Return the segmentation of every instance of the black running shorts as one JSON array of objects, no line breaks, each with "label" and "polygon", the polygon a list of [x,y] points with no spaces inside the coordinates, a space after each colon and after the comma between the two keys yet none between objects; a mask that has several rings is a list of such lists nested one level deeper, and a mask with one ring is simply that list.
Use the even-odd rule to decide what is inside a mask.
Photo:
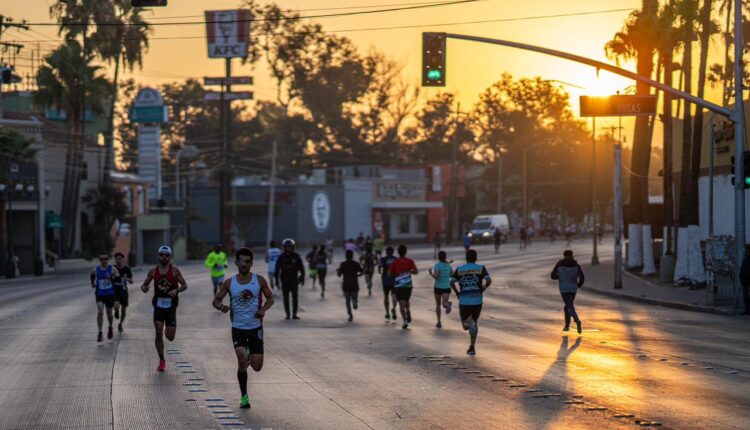
[{"label": "black running shorts", "polygon": [[176,327],[176,308],[167,309],[163,309],[155,307],[154,312],[153,318],[154,322],[163,322],[165,326],[170,327]]},{"label": "black running shorts", "polygon": [[409,287],[405,288],[404,287],[400,288],[394,288],[395,293],[396,295],[396,299],[399,301],[409,301],[411,296],[412,290],[413,288]]},{"label": "black running shorts", "polygon": [[234,348],[243,347],[247,348],[249,354],[264,354],[263,326],[254,329],[249,329],[249,330],[232,327],[232,337]]},{"label": "black running shorts", "polygon": [[98,303],[100,302],[105,304],[106,308],[112,308],[114,307],[115,297],[114,295],[108,296],[101,296],[97,295],[96,298],[96,302]]},{"label": "black running shorts", "polygon": [[461,321],[464,321],[470,317],[474,320],[478,320],[481,313],[482,308],[482,304],[477,305],[459,305],[459,309],[460,317]]},{"label": "black running shorts", "polygon": [[119,288],[115,287],[115,296],[120,304],[121,306],[125,307],[129,306],[129,293],[127,289]]},{"label": "black running shorts", "polygon": [[451,289],[434,288],[434,294],[436,295],[449,294],[451,293]]}]

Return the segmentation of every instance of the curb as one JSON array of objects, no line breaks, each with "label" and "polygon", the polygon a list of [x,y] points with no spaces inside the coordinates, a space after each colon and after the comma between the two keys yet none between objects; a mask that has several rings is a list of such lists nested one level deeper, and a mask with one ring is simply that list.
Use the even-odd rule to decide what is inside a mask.
[{"label": "curb", "polygon": [[[605,296],[622,299],[659,306],[676,309],[720,315],[725,316],[740,316],[741,310],[728,309],[690,304],[686,303],[673,302],[637,296],[622,294],[617,292],[590,287],[586,291]],[[626,275],[643,282],[655,288],[661,288],[652,284],[648,281],[634,276],[625,271]]]}]

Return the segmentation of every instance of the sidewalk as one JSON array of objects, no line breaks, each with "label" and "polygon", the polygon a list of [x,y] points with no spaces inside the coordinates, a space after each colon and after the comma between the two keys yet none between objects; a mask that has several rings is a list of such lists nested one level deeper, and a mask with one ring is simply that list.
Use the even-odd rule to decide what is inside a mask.
[{"label": "sidewalk", "polygon": [[588,263],[582,265],[583,270],[586,277],[586,282],[583,288],[587,291],[602,295],[672,308],[725,315],[731,316],[740,314],[741,310],[733,307],[707,306],[707,289],[691,290],[687,287],[678,287],[660,282],[656,279],[644,279],[625,270],[623,274],[623,288],[618,290],[613,289],[614,266],[612,260],[604,260],[599,266],[592,266]]}]

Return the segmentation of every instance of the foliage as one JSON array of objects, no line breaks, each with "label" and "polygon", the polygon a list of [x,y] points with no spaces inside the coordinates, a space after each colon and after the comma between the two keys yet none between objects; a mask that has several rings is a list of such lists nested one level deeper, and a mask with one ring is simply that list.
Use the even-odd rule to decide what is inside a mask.
[{"label": "foliage", "polygon": [[116,220],[124,218],[128,212],[125,195],[122,191],[108,183],[103,183],[94,188],[88,189],[84,195],[82,200],[88,207],[92,209],[94,215],[92,223],[88,226],[88,233],[84,237],[84,245],[93,256],[104,252],[109,254],[115,245],[111,233],[112,228]]},{"label": "foliage", "polygon": [[11,159],[22,160],[27,160],[32,158],[37,151],[30,147],[34,143],[33,139],[26,138],[25,136],[16,130],[8,127],[0,127],[0,155],[4,157],[10,157]]}]

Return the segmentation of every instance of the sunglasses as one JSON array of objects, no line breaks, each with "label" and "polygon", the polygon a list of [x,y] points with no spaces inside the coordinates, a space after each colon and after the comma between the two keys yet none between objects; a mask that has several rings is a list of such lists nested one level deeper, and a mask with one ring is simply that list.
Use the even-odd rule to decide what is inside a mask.
[{"label": "sunglasses", "polygon": [[161,258],[167,258],[171,257],[171,254],[161,253],[160,253],[157,255]]},{"label": "sunglasses", "polygon": [[110,259],[108,258],[99,258],[99,261],[107,261]]},{"label": "sunglasses", "polygon": [[251,259],[244,259],[240,260],[236,260],[237,264],[245,264],[249,265],[253,263],[253,260]]}]

